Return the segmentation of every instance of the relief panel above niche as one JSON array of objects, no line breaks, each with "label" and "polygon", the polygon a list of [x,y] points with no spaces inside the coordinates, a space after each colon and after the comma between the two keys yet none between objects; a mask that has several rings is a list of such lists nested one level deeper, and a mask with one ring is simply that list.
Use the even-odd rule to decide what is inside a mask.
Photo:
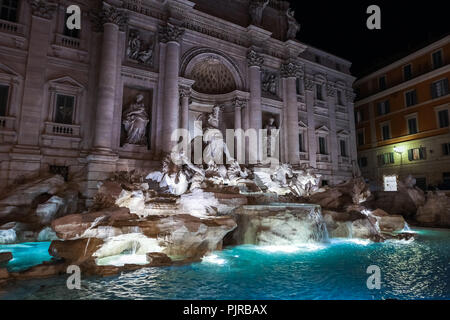
[{"label": "relief panel above niche", "polygon": [[155,50],[155,39],[156,35],[152,32],[135,29],[129,29],[128,32],[126,52],[126,60],[143,65],[149,66],[153,66],[154,62]]}]

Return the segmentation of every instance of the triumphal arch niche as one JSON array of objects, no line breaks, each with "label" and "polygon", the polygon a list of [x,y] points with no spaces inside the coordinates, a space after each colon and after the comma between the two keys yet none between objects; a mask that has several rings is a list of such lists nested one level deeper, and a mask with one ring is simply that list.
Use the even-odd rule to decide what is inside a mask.
[{"label": "triumphal arch niche", "polygon": [[[242,130],[248,130],[250,127],[248,121],[250,116],[248,106],[249,93],[245,91],[246,85],[241,68],[229,57],[223,52],[208,48],[195,48],[185,54],[182,60],[181,73],[182,77],[193,80],[192,87],[184,89],[189,91],[189,98],[186,97],[185,107],[182,106],[182,127],[188,130],[192,139],[196,138],[200,132],[204,129],[199,126],[199,122],[204,122],[205,114],[212,113],[215,106],[220,106],[219,127],[225,140],[227,129]],[[233,147],[230,151],[237,157],[237,147],[244,148],[245,141],[239,146],[236,139]],[[181,88],[181,100],[187,94]],[[245,150],[242,151],[245,158]],[[247,161],[249,156],[247,152]]]}]

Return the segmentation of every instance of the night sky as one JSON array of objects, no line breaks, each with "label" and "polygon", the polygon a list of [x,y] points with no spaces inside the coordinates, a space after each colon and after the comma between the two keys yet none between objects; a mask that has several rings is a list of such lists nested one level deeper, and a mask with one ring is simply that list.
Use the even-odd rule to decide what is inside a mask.
[{"label": "night sky", "polygon": [[[289,0],[296,11],[296,17],[301,25],[301,29],[297,37],[300,41],[339,56],[353,62],[352,74],[359,77],[377,69],[382,66],[413,51],[441,38],[450,33],[450,23],[449,12],[444,1],[431,0],[425,1],[406,1],[402,0],[380,1],[369,1],[365,0],[353,1]],[[366,12],[368,6],[374,4],[380,6],[382,18],[382,30],[369,30],[366,26],[366,21],[369,16]]]}]

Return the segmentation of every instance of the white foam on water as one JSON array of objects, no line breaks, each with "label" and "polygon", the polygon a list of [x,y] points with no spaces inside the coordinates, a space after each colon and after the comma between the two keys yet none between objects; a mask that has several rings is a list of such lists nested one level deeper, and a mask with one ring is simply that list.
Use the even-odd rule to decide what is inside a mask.
[{"label": "white foam on water", "polygon": [[212,255],[208,255],[202,258],[202,262],[205,263],[220,265],[222,265],[226,264],[226,260],[221,258],[218,255],[214,254],[210,254]]},{"label": "white foam on water", "polygon": [[317,243],[302,243],[304,244],[292,245],[271,245],[258,247],[258,249],[266,252],[273,253],[288,253],[307,252],[311,252],[318,251],[323,249],[327,246],[326,245]]}]

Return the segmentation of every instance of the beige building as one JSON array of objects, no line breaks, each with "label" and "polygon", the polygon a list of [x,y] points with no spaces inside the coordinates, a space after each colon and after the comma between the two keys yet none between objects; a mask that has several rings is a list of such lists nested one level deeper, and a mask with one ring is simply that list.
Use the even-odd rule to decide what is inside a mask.
[{"label": "beige building", "polygon": [[450,63],[450,35],[423,48],[356,81],[354,86],[359,95],[355,105],[356,130],[358,149],[358,159],[363,175],[372,182],[373,187],[381,187],[383,176],[395,174],[403,178],[410,174],[417,179],[417,184],[422,188],[432,187],[450,188],[450,97],[449,93]]}]

